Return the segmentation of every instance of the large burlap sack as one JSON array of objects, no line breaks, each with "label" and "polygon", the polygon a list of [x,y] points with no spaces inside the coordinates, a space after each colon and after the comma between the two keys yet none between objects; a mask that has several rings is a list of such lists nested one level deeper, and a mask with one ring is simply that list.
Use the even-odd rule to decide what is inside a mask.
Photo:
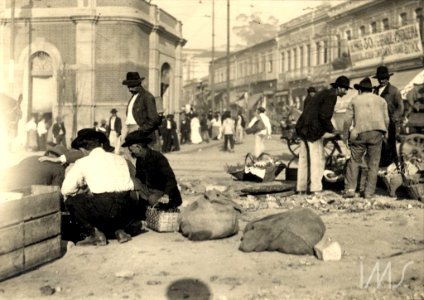
[{"label": "large burlap sack", "polygon": [[189,239],[198,241],[223,238],[231,236],[237,233],[239,229],[238,220],[238,212],[236,211],[235,204],[224,197],[220,197],[220,194],[214,191],[209,191],[202,196],[187,207],[182,209],[179,219],[180,229],[183,235]]},{"label": "large burlap sack", "polygon": [[310,209],[306,208],[300,208],[277,214],[271,215],[247,224],[243,234],[242,240],[239,249],[245,252],[260,251],[277,251],[289,254],[314,254],[314,247],[322,238],[325,232],[325,226],[321,218]]}]

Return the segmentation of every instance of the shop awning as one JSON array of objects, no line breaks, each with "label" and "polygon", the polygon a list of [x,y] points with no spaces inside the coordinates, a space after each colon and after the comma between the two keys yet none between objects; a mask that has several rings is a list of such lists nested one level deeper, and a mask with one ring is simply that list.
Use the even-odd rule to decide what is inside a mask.
[{"label": "shop awning", "polygon": [[261,99],[262,95],[262,93],[256,93],[258,94],[254,94],[248,97],[248,99],[247,108],[249,109],[253,108],[256,103]]},{"label": "shop awning", "polygon": [[408,92],[413,89],[414,85],[420,85],[424,84],[424,70],[419,69],[417,74],[402,88],[400,88],[402,97],[404,99],[408,98],[407,97]]},{"label": "shop awning", "polygon": [[409,70],[406,71],[394,72],[394,76],[393,74],[390,79],[390,83],[395,86],[400,90],[404,89],[416,76],[423,72],[422,68],[419,69]]}]

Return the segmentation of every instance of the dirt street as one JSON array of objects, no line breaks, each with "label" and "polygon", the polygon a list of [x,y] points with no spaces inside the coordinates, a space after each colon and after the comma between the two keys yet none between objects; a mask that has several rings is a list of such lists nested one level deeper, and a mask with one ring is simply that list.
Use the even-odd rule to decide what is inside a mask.
[{"label": "dirt street", "polygon": [[[198,242],[189,241],[179,233],[158,233],[150,230],[134,238],[129,243],[119,244],[113,239],[106,247],[77,247],[68,242],[66,254],[60,259],[29,272],[0,283],[0,299],[226,299],[424,299],[424,203],[412,200],[396,200],[386,197],[383,190],[371,201],[361,199],[345,200],[337,193],[329,190],[319,197],[264,195],[252,197],[240,196],[238,192],[244,183],[234,181],[224,170],[225,164],[242,163],[247,152],[253,150],[253,138],[249,136],[242,145],[236,145],[235,153],[219,152],[220,141],[202,145],[183,145],[181,152],[167,154],[181,187],[185,206],[197,198],[208,185],[226,186],[226,193],[246,210],[240,216],[240,233],[227,239]],[[322,217],[327,229],[326,236],[340,243],[343,252],[342,259],[338,261],[324,262],[313,256],[298,256],[272,252],[244,253],[238,250],[243,228],[248,222],[267,215],[281,212],[296,207],[310,207]],[[289,153],[277,135],[267,142],[267,150],[272,154]],[[289,159],[290,155],[285,154],[284,158]],[[278,179],[284,179],[283,173]]]}]

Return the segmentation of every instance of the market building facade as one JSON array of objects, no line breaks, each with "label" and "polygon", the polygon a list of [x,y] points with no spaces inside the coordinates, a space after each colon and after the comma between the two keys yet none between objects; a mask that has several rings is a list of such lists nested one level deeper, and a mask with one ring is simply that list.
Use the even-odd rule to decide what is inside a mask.
[{"label": "market building facade", "polygon": [[[334,6],[324,4],[316,7],[307,13],[281,25],[280,30],[275,39],[263,42],[230,54],[230,104],[235,98],[242,108],[252,109],[253,105],[245,104],[255,100],[257,94],[269,96],[271,100],[263,103],[277,117],[283,106],[302,107],[307,88],[313,86],[319,89],[327,86],[342,74],[352,78],[352,84],[357,83],[365,76],[373,76],[378,65],[386,65],[394,75],[390,81],[401,90],[424,68],[423,49],[423,0],[407,0],[403,1],[387,0],[374,0],[356,1],[350,0]],[[226,95],[226,57],[221,57],[214,62],[216,92]],[[342,107],[356,92],[353,90],[340,103]],[[372,43],[372,47],[366,43]],[[244,92],[245,98],[241,97]]]},{"label": "market building facade", "polygon": [[182,23],[158,7],[143,0],[60,0],[56,1],[38,0],[22,0],[18,1],[3,1],[0,10],[0,73],[3,79],[0,85],[1,91],[16,99],[21,98],[22,116],[19,125],[19,136],[24,136],[25,123],[32,114],[42,114],[51,119],[61,115],[69,132],[73,131],[72,137],[78,129],[92,126],[94,121],[109,118],[111,108],[118,108],[118,115],[125,119],[125,112],[130,95],[122,82],[128,71],[137,71],[141,76],[146,78],[145,86],[157,99],[158,110],[177,110],[182,94],[182,48],[186,42],[182,36]]}]

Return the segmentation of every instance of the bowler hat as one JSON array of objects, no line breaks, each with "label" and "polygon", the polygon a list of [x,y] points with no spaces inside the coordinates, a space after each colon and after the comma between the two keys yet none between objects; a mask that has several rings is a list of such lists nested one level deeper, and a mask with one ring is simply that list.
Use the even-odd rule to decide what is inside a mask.
[{"label": "bowler hat", "polygon": [[138,130],[130,133],[126,136],[125,141],[122,145],[122,147],[128,147],[134,144],[144,144],[146,145],[152,142],[153,139],[147,135],[147,134],[140,130]]},{"label": "bowler hat", "polygon": [[309,93],[313,92],[316,93],[316,91],[315,87],[312,86],[308,88],[307,91]]},{"label": "bowler hat", "polygon": [[78,131],[77,136],[71,143],[71,147],[75,149],[79,149],[81,147],[82,141],[96,139],[101,143],[103,144],[103,149],[108,152],[112,152],[115,148],[111,146],[109,141],[105,134],[102,133],[91,128],[85,128]]},{"label": "bowler hat", "polygon": [[376,71],[376,75],[372,77],[374,78],[381,79],[386,79],[391,78],[389,77],[393,75],[393,73],[389,73],[388,68],[385,66],[379,66]]},{"label": "bowler hat", "polygon": [[52,153],[58,156],[64,155],[64,154],[68,152],[68,149],[62,145],[57,145],[53,146],[47,145],[45,155],[49,154],[47,153]]},{"label": "bowler hat", "polygon": [[114,107],[110,112],[110,113],[114,114],[112,113],[117,113],[118,112]]},{"label": "bowler hat", "polygon": [[350,79],[345,76],[339,76],[334,83],[332,83],[330,84],[334,87],[342,87],[348,89],[353,89],[349,86],[350,84]]},{"label": "bowler hat", "polygon": [[372,83],[369,77],[367,77],[363,79],[358,83],[360,84],[354,84],[354,88],[358,90],[372,90],[373,86],[372,87]]},{"label": "bowler hat", "polygon": [[141,78],[138,72],[128,72],[125,80],[123,80],[122,84],[124,85],[131,86],[135,86],[140,85],[142,80],[145,78],[143,77]]}]

